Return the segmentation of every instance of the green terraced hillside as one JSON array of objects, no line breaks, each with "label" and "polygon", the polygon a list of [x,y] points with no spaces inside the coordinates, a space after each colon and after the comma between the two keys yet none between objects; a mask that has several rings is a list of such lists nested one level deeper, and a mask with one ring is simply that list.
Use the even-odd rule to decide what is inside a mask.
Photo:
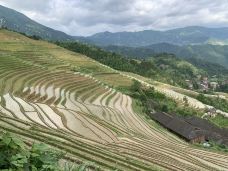
[{"label": "green terraced hillside", "polygon": [[141,113],[136,113],[132,108],[132,99],[128,96],[117,91],[111,87],[123,85],[130,86],[133,78],[125,73],[120,73],[93,60],[85,56],[71,52],[52,44],[45,42],[32,40],[19,34],[0,29],[0,131],[7,131],[15,133],[28,142],[38,141],[39,142],[44,142],[54,148],[67,152],[66,159],[80,163],[88,161],[94,162],[96,166],[103,170],[149,170],[187,170],[191,171],[202,170],[228,170],[228,157],[226,153],[209,151],[194,147],[158,126],[155,123],[151,124],[145,119]]}]

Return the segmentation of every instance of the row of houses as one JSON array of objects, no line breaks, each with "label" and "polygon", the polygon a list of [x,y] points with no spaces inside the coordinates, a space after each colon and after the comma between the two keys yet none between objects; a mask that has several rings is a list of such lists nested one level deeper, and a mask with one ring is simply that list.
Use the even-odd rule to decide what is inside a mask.
[{"label": "row of houses", "polygon": [[201,143],[211,141],[215,142],[217,144],[223,145],[228,147],[228,129],[223,129],[216,126],[215,126],[208,121],[197,117],[191,116],[193,117],[181,117],[174,114],[170,114],[162,112],[157,112],[155,113],[151,113],[151,118],[161,124],[161,125],[182,138],[191,143]]},{"label": "row of houses", "polygon": [[[218,82],[214,81],[210,81],[206,78],[208,77],[203,78],[200,82],[200,79],[197,83],[198,87],[199,90],[204,91],[213,90],[213,91],[217,89],[219,86]],[[192,89],[190,90],[194,89],[193,83],[192,80],[185,80],[185,81],[187,84],[189,89]]]}]

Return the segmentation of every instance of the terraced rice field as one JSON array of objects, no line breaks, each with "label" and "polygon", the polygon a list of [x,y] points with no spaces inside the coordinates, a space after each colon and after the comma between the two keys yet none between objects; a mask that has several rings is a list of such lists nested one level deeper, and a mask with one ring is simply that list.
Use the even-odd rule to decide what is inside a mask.
[{"label": "terraced rice field", "polygon": [[88,72],[94,69],[94,73],[113,72],[113,71],[88,58],[81,55],[70,52],[56,46],[43,42],[30,40],[17,34],[5,31],[0,31],[0,130],[6,130],[19,135],[28,142],[39,141],[44,142],[57,149],[67,152],[67,159],[79,162],[92,161],[103,170],[159,170],[188,170],[192,171],[201,170],[228,170],[228,155],[225,153],[208,151],[196,148],[163,129],[148,123],[146,119],[140,114],[133,111],[132,106],[132,99],[128,96],[118,92],[92,77],[84,74],[76,73],[71,71],[71,67],[85,67]]}]

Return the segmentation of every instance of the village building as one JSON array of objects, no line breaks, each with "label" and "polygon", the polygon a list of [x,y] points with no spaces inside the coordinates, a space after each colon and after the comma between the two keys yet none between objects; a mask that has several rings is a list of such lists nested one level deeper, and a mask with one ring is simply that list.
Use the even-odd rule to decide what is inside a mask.
[{"label": "village building", "polygon": [[189,89],[193,90],[193,84],[191,80],[185,80],[185,81],[187,84]]},{"label": "village building", "polygon": [[162,64],[158,67],[163,70],[164,70],[168,68],[170,66],[168,65]]},{"label": "village building", "polygon": [[214,125],[208,121],[207,120],[192,116],[190,117],[180,117],[174,114],[169,114],[162,112],[158,112],[160,113],[151,113],[151,118],[161,124],[161,125],[177,135],[183,138],[187,141],[191,143],[202,143],[207,141],[210,142],[210,141],[215,142],[218,144],[223,145],[228,147],[228,129],[223,129],[218,127]]},{"label": "village building", "polygon": [[228,129],[222,128],[220,128],[216,126],[208,121],[207,120],[191,116],[193,117],[188,117],[183,119],[186,121],[186,122],[199,128],[202,130],[203,130],[205,136],[205,140],[210,141],[212,141],[218,144],[227,146],[228,148]]},{"label": "village building", "polygon": [[209,87],[208,77],[201,77],[201,81],[199,82],[198,83],[199,88],[203,91],[208,91]]},{"label": "village building", "polygon": [[210,82],[210,87],[213,89],[211,90],[215,90],[218,86],[218,83],[216,82]]},{"label": "village building", "polygon": [[216,108],[215,108],[212,106],[207,105],[206,112],[205,113],[201,118],[209,117],[213,118],[217,116]]},{"label": "village building", "polygon": [[174,115],[169,114],[160,112],[162,113],[155,113],[151,114],[151,117],[156,121],[166,128],[170,130],[172,132],[178,135],[191,143],[198,143],[205,142],[205,137],[202,130],[201,129],[190,124],[181,119],[180,119]]}]

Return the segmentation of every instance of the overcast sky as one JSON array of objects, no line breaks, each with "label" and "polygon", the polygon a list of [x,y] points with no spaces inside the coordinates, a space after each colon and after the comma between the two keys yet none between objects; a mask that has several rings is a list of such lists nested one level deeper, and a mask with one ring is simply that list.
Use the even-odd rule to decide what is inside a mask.
[{"label": "overcast sky", "polygon": [[228,0],[0,0],[0,4],[14,9],[23,13],[34,20],[42,24],[55,29],[63,31],[71,35],[90,35],[98,32],[109,31],[113,32],[122,31],[136,31],[150,29],[163,30],[180,27],[195,25],[213,27],[228,27]]}]

